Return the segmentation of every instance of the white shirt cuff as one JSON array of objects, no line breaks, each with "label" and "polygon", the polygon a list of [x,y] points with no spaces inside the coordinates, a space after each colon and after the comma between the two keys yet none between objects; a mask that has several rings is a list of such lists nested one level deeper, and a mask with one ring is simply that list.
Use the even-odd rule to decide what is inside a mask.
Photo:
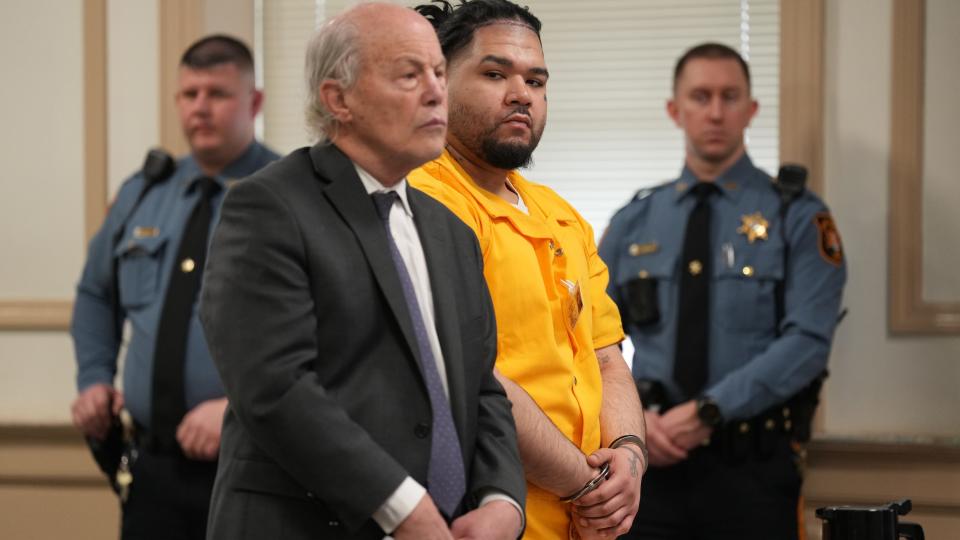
[{"label": "white shirt cuff", "polygon": [[482,496],[479,505],[481,507],[490,502],[497,501],[505,501],[512,505],[518,512],[520,519],[520,528],[517,532],[516,537],[519,537],[521,531],[523,531],[525,526],[525,516],[520,504],[508,495],[497,490],[489,489],[482,492]]},{"label": "white shirt cuff", "polygon": [[[426,489],[411,477],[407,477],[382,505],[373,513],[372,518],[384,531],[386,535],[390,535],[412,512],[426,494]],[[525,527],[525,516],[520,504],[511,497],[497,490],[489,489],[482,493],[479,507],[494,501],[505,501],[515,508],[520,518],[520,528],[517,532],[517,537]]]},{"label": "white shirt cuff", "polygon": [[381,506],[373,513],[372,518],[384,531],[388,535],[392,533],[413,511],[426,493],[425,488],[412,478],[408,476]]}]

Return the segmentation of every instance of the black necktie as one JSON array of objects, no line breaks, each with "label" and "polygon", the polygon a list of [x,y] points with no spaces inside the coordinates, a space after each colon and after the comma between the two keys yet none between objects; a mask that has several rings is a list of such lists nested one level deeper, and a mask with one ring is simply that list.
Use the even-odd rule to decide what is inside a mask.
[{"label": "black necktie", "polygon": [[171,450],[176,448],[176,430],[186,412],[184,377],[187,340],[196,297],[200,287],[206,252],[208,235],[213,211],[211,201],[213,195],[221,188],[211,177],[200,177],[194,187],[202,193],[185,226],[169,281],[157,331],[152,382],[152,417],[151,422],[152,444],[158,450]]},{"label": "black necktie", "polygon": [[711,276],[710,225],[711,213],[709,197],[718,190],[714,183],[701,181],[691,188],[691,193],[696,199],[696,203],[688,219],[682,254],[679,286],[678,323],[674,372],[674,378],[684,394],[684,399],[694,398],[701,392],[706,384],[708,376],[709,304],[709,287]]},{"label": "black necktie", "polygon": [[431,453],[428,468],[427,490],[436,505],[447,518],[452,518],[465,492],[465,475],[462,454],[450,407],[437,366],[437,362],[430,346],[426,328],[411,278],[393,237],[389,223],[389,213],[395,201],[399,200],[399,195],[394,191],[371,194],[386,231],[392,259],[398,273],[416,338],[423,373],[427,388],[433,414],[431,434]]}]

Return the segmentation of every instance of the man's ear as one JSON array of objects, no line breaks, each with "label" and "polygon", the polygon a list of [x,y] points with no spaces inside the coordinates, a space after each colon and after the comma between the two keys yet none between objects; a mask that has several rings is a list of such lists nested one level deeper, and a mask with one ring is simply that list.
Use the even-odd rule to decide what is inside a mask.
[{"label": "man's ear", "polygon": [[349,121],[352,117],[351,112],[346,102],[346,93],[339,82],[329,79],[322,81],[317,91],[319,100],[335,119],[341,124]]},{"label": "man's ear", "polygon": [[251,112],[251,117],[255,118],[262,110],[264,96],[263,91],[258,89],[254,89],[253,92]]},{"label": "man's ear", "polygon": [[758,112],[759,108],[759,102],[755,99],[751,99],[750,108],[750,119],[748,123],[748,127],[750,125]]},{"label": "man's ear", "polygon": [[679,120],[679,109],[677,104],[675,98],[667,99],[666,106],[666,110],[669,116],[674,122],[678,127],[682,127]]}]

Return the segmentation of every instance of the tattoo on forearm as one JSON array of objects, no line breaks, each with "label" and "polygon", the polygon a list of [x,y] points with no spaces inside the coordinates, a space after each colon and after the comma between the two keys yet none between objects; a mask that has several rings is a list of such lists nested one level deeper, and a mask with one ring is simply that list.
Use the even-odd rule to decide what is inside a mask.
[{"label": "tattoo on forearm", "polygon": [[629,459],[631,476],[634,478],[638,478],[638,464],[640,461],[640,456],[635,452],[631,449],[624,446],[623,448],[630,452],[631,456]]},{"label": "tattoo on forearm", "polygon": [[597,355],[598,360],[600,365],[604,365],[610,361],[610,357],[609,353],[605,352],[598,352]]}]

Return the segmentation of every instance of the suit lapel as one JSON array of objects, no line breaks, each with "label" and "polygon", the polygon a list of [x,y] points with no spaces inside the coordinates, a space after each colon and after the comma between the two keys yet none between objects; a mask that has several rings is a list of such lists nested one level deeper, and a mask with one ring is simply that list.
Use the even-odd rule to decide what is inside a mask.
[{"label": "suit lapel", "polygon": [[317,144],[309,152],[316,171],[328,184],[324,192],[328,199],[354,233],[392,312],[397,320],[409,348],[413,354],[417,369],[421,374],[419,352],[409,313],[397,272],[392,259],[386,233],[370,197],[366,192],[351,161],[334,146]]},{"label": "suit lapel", "polygon": [[454,284],[449,277],[454,274],[449,261],[455,256],[450,244],[448,228],[437,226],[444,221],[434,214],[435,209],[426,203],[427,196],[416,190],[408,187],[408,199],[412,209],[415,223],[427,263],[433,297],[437,330],[445,365],[450,398],[451,409],[455,424],[461,428],[461,440],[463,436],[462,429],[466,421],[466,411],[464,373],[458,312]]}]

